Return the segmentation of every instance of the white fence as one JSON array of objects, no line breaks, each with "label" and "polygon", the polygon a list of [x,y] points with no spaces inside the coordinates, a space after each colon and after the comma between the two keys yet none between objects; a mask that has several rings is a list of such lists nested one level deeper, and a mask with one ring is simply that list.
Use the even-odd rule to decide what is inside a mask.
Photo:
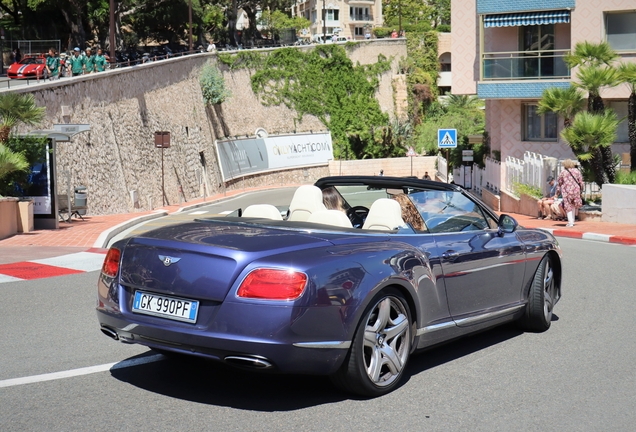
[{"label": "white fence", "polygon": [[552,176],[556,177],[557,173],[557,159],[530,152],[525,152],[523,160],[507,156],[505,163],[505,180],[503,186],[506,191],[513,192],[515,183],[521,183],[536,187],[542,190],[544,194],[548,192],[547,177]]}]

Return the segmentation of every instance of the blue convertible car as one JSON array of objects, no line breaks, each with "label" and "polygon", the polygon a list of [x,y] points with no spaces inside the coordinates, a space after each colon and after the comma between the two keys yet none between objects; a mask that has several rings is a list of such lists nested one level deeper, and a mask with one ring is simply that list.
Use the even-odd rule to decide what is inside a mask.
[{"label": "blue convertible car", "polygon": [[107,254],[98,283],[98,317],[102,332],[115,340],[145,345],[160,352],[195,355],[243,367],[289,373],[329,375],[337,386],[354,393],[371,397],[385,394],[398,386],[410,355],[443,342],[514,320],[527,330],[541,332],[550,328],[553,307],[561,296],[561,251],[554,237],[546,231],[522,228],[508,215],[497,216],[470,193],[454,185],[415,179],[358,176],[325,178],[297,190],[287,210],[268,205],[254,205],[227,217],[208,218],[162,228],[117,242]]}]

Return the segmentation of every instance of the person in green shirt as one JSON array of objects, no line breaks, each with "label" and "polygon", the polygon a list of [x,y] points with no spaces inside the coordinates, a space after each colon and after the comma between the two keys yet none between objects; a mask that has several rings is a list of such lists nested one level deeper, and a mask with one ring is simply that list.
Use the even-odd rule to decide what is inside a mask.
[{"label": "person in green shirt", "polygon": [[59,78],[60,66],[60,60],[54,48],[49,48],[49,55],[46,60],[46,65],[45,65],[49,80],[55,80]]},{"label": "person in green shirt", "polygon": [[83,74],[84,60],[80,53],[80,49],[76,46],[72,55],[68,57],[66,62],[68,65],[70,76],[75,76]]},{"label": "person in green shirt", "polygon": [[106,66],[108,62],[106,58],[103,54],[103,52],[101,48],[99,48],[95,57],[95,61],[96,71],[99,72],[103,72],[106,68]]},{"label": "person in green shirt", "polygon": [[95,72],[95,56],[92,52],[91,48],[87,48],[85,54],[83,61],[84,59],[84,72],[85,74],[89,74]]}]

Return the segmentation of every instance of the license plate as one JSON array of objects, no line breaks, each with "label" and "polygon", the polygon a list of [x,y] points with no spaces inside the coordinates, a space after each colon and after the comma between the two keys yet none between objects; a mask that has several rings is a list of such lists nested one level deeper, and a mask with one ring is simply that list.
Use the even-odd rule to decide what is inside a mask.
[{"label": "license plate", "polygon": [[136,290],[132,309],[134,313],[146,314],[174,320],[192,323],[196,323],[199,306],[199,302],[192,300],[167,296]]}]

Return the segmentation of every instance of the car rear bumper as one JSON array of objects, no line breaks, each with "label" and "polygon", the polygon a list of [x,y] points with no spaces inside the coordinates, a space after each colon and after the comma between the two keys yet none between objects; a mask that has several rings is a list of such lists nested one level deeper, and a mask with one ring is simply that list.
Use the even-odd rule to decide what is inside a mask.
[{"label": "car rear bumper", "polygon": [[196,334],[139,323],[134,323],[117,313],[98,308],[97,313],[102,332],[113,339],[126,343],[140,344],[155,349],[202,357],[256,370],[268,370],[277,372],[320,375],[328,375],[337,371],[348,353],[349,341],[319,341],[290,343],[268,338],[248,338],[244,336],[216,334],[205,332]]}]

